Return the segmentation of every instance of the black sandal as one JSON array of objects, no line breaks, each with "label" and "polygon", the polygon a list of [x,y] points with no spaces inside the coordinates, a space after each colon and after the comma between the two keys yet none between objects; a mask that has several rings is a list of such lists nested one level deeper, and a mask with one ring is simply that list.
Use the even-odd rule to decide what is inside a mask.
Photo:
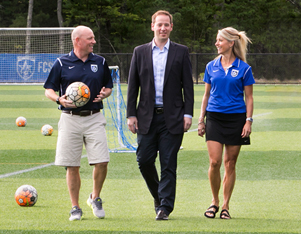
[{"label": "black sandal", "polygon": [[[204,216],[208,218],[215,218],[216,214],[219,210],[219,207],[215,206],[216,205],[212,205],[205,211]],[[207,215],[207,213],[212,214],[214,215],[211,216]],[[212,208],[213,208],[215,209],[215,211],[211,210],[208,210]]]},{"label": "black sandal", "polygon": [[227,209],[223,209],[220,214],[220,218],[223,219],[231,219],[231,217],[228,210]]}]

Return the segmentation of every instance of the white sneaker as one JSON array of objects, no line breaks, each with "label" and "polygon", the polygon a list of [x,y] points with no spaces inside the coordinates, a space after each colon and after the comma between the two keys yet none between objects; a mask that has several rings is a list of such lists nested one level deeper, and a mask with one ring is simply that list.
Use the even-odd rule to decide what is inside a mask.
[{"label": "white sneaker", "polygon": [[70,215],[69,220],[72,221],[81,220],[82,218],[82,210],[76,206],[73,206],[70,212]]},{"label": "white sneaker", "polygon": [[91,207],[92,210],[94,215],[95,216],[102,219],[103,218],[105,217],[105,213],[103,208],[102,205],[102,201],[100,197],[98,197],[93,200],[92,199],[92,194],[90,194],[88,199],[87,202],[88,206]]}]

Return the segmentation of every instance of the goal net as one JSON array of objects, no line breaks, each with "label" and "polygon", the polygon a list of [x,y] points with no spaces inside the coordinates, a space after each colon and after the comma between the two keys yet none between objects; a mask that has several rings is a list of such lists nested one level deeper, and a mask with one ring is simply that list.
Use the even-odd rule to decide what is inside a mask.
[{"label": "goal net", "polygon": [[106,119],[107,123],[106,128],[108,144],[110,152],[135,152],[137,147],[136,135],[129,131],[127,124],[126,113],[126,107],[125,102],[123,98],[120,82],[119,70],[118,66],[110,66],[111,73],[113,81],[114,87],[110,96],[103,100],[104,107],[103,109],[103,113]]},{"label": "goal net", "polygon": [[74,28],[0,28],[0,83],[39,83],[44,82],[56,58],[71,51],[72,49],[71,33]]}]

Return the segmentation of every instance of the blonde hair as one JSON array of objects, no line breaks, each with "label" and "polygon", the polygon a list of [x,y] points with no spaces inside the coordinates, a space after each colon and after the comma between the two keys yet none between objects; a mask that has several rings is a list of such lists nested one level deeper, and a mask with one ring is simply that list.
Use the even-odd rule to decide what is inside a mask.
[{"label": "blonde hair", "polygon": [[245,32],[243,31],[239,31],[235,29],[232,27],[226,27],[226,28],[219,30],[218,29],[218,34],[230,42],[234,41],[233,50],[234,55],[245,62],[246,62],[246,58],[247,50],[248,43],[252,43],[250,39],[247,37]]},{"label": "blonde hair", "polygon": [[173,22],[173,18],[171,14],[167,11],[163,10],[160,10],[158,11],[152,15],[152,23],[155,24],[156,18],[158,15],[165,15],[169,16],[171,25]]}]

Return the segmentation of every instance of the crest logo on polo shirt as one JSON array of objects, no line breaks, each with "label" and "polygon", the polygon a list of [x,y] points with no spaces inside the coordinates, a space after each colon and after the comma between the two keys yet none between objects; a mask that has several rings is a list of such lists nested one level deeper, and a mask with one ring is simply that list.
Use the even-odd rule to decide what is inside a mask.
[{"label": "crest logo on polo shirt", "polygon": [[95,74],[98,70],[98,65],[94,64],[91,64],[91,69]]},{"label": "crest logo on polo shirt", "polygon": [[238,75],[239,71],[240,70],[232,69],[231,74],[232,77],[236,77]]}]

